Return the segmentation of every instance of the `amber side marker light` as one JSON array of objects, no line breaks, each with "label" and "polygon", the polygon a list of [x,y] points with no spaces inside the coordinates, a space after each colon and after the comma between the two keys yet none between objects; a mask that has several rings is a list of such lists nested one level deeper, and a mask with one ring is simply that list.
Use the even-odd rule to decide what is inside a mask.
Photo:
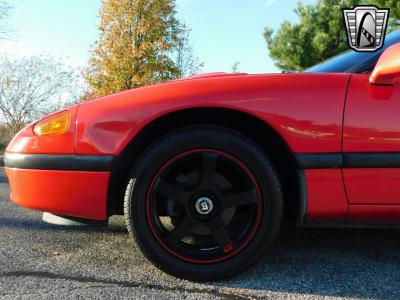
[{"label": "amber side marker light", "polygon": [[33,130],[34,130],[35,135],[39,136],[56,134],[60,134],[64,133],[68,131],[70,127],[71,117],[71,112],[67,111],[62,111],[40,121],[36,124],[35,125]]}]

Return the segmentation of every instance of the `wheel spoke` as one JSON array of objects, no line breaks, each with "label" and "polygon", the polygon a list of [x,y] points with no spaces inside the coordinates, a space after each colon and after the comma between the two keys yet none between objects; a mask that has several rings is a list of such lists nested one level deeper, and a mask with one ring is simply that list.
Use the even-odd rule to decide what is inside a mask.
[{"label": "wheel spoke", "polygon": [[215,221],[211,222],[208,226],[209,230],[211,231],[214,238],[220,246],[224,249],[228,246],[232,246],[232,242],[228,233],[221,219],[217,218]]},{"label": "wheel spoke", "polygon": [[190,217],[186,216],[181,221],[172,231],[168,236],[167,238],[167,242],[175,248],[179,245],[179,243],[190,231],[195,225],[194,221],[190,218]]},{"label": "wheel spoke", "polygon": [[250,242],[259,224],[261,209],[258,186],[252,175],[245,165],[232,156],[221,151],[208,150],[203,148],[188,151],[167,162],[152,181],[147,194],[147,209],[146,216],[152,233],[166,250],[178,258],[201,263],[217,262],[222,261],[238,253]]},{"label": "wheel spoke", "polygon": [[254,204],[257,203],[257,194],[255,189],[253,189],[248,191],[232,194],[223,195],[221,198],[222,198],[222,209],[225,209],[233,207],[242,206],[250,204]]},{"label": "wheel spoke", "polygon": [[214,177],[216,170],[216,165],[217,155],[213,153],[203,153],[202,163],[201,167],[200,178],[200,184],[202,188],[213,189],[215,185],[214,181]]},{"label": "wheel spoke", "polygon": [[174,185],[172,185],[168,183],[161,179],[160,179],[157,184],[155,188],[155,191],[160,194],[164,196],[168,197],[185,205],[189,198],[189,193],[185,191]]}]

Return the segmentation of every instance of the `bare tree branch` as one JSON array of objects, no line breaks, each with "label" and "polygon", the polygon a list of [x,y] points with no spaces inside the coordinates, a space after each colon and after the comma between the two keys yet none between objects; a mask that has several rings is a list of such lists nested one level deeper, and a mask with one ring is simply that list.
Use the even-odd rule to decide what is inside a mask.
[{"label": "bare tree branch", "polygon": [[240,64],[242,64],[238,61],[235,61],[232,65],[231,67],[232,73],[240,73]]},{"label": "bare tree branch", "polygon": [[46,114],[72,103],[80,98],[79,93],[81,89],[77,72],[64,66],[60,61],[51,58],[35,57],[15,59],[10,59],[6,57],[0,59],[0,120],[4,120],[8,127],[15,133],[32,120]]},{"label": "bare tree branch", "polygon": [[4,39],[8,37],[8,36],[13,30],[13,28],[9,25],[8,20],[12,7],[8,2],[0,0],[0,39]]},{"label": "bare tree branch", "polygon": [[199,60],[194,54],[192,46],[191,47],[189,35],[190,35],[190,30],[183,26],[181,30],[182,30],[182,37],[180,42],[176,50],[176,54],[175,63],[177,67],[178,71],[177,78],[181,78],[187,76],[193,75],[198,73],[203,69],[204,63],[199,61]]}]

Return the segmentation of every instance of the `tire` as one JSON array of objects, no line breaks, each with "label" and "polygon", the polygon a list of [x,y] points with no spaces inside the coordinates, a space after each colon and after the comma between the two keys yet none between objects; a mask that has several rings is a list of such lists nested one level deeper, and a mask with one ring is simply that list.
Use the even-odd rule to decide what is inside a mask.
[{"label": "tire", "polygon": [[276,238],[282,222],[283,202],[280,182],[272,163],[261,149],[250,140],[238,133],[227,129],[212,126],[187,127],[163,137],[154,143],[141,155],[131,172],[125,196],[124,211],[128,231],[146,257],[158,268],[174,276],[186,279],[199,281],[220,280],[234,276],[244,271],[258,261]]}]

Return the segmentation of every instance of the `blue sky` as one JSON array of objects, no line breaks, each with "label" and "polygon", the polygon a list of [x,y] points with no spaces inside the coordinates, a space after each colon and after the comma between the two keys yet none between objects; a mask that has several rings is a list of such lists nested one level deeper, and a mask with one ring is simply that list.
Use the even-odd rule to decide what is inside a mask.
[{"label": "blue sky", "polygon": [[[293,10],[296,4],[296,0],[247,0],[177,0],[178,17],[192,29],[191,37],[195,53],[205,64],[203,72],[224,71],[230,71],[232,64],[236,61],[240,62],[240,71],[252,73],[264,73],[278,71],[269,57],[262,34],[266,24],[276,29],[283,20],[297,21]],[[0,41],[0,53],[7,53],[15,56],[48,55],[65,59],[68,64],[78,67],[84,67],[88,59],[90,46],[96,41],[98,34],[97,27],[99,20],[98,16],[101,0],[12,0],[14,7],[10,20],[16,31],[11,40]],[[303,0],[302,3],[315,3],[315,0]]]}]

